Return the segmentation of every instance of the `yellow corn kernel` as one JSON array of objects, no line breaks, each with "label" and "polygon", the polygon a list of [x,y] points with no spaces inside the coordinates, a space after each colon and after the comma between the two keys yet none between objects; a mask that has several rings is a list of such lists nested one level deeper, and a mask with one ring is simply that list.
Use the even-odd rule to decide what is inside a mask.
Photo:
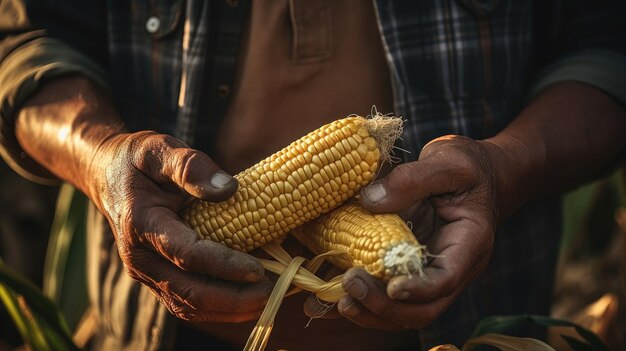
[{"label": "yellow corn kernel", "polygon": [[[354,116],[329,123],[299,139],[280,151],[235,176],[239,183],[238,191],[232,198],[220,203],[213,203],[197,200],[181,213],[183,220],[198,233],[201,238],[214,238],[213,232],[220,230],[224,237],[218,241],[241,251],[250,251],[284,235],[298,226],[331,210],[353,196],[375,178],[379,165],[389,157],[389,153],[395,139],[401,134],[402,122],[401,118],[378,116],[370,119]],[[274,215],[280,212],[281,220],[267,218],[268,213]],[[356,182],[350,180],[352,174],[359,174],[361,179]],[[246,220],[232,223],[241,213]],[[262,240],[256,240],[258,234],[262,234]]]},{"label": "yellow corn kernel", "polygon": [[293,234],[316,254],[334,251],[340,254],[327,257],[331,262],[340,268],[345,269],[352,267],[362,267],[370,274],[384,281],[388,281],[392,277],[398,275],[423,274],[423,268],[426,264],[428,255],[425,247],[419,243],[403,219],[395,214],[371,214],[356,204],[350,203],[342,206],[329,213],[294,230]]}]

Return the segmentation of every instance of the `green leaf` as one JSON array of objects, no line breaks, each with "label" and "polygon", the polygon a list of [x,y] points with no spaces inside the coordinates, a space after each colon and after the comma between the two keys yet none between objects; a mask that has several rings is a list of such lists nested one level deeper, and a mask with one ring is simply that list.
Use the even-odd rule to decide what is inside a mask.
[{"label": "green leaf", "polygon": [[544,316],[528,315],[519,315],[517,316],[496,316],[483,319],[474,330],[472,337],[475,337],[489,333],[493,333],[504,334],[513,328],[524,325],[539,325],[547,327],[559,326],[562,327],[571,327],[575,329],[591,348],[588,350],[603,351],[609,351],[607,346],[592,332],[574,323],[567,321]]},{"label": "green leaf", "polygon": [[0,285],[0,298],[7,310],[23,340],[35,350],[40,350],[45,349],[46,345],[45,341],[40,333],[38,333],[38,329],[27,316],[20,306],[17,294],[8,288]]},{"label": "green leaf", "polygon": [[0,260],[0,289],[2,300],[18,328],[25,342],[29,344],[34,350],[79,350],[72,341],[71,334],[62,316],[55,305],[40,292],[38,288],[16,271]]},{"label": "green leaf", "polygon": [[471,351],[480,345],[488,345],[503,351],[524,351],[528,350],[541,351],[556,351],[551,346],[537,339],[514,337],[505,335],[488,333],[480,336],[469,339],[463,346],[462,351]]},{"label": "green leaf", "polygon": [[576,325],[574,325],[574,327],[578,333],[586,341],[592,346],[594,350],[599,350],[608,351],[608,348],[598,336],[592,332],[580,326]]},{"label": "green leaf", "polygon": [[86,233],[86,212],[88,205],[88,198],[69,184],[65,183],[61,187],[58,193],[54,220],[52,225],[44,269],[43,291],[59,308],[70,328],[74,330],[89,304],[87,295],[85,239]]},{"label": "green leaf", "polygon": [[590,345],[575,338],[567,335],[561,335],[561,336],[567,343],[572,349],[574,351],[592,351],[594,350]]}]

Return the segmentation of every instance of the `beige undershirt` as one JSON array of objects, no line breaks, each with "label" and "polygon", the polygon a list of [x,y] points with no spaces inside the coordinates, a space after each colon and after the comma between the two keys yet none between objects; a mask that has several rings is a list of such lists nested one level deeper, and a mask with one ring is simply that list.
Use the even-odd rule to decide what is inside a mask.
[{"label": "beige undershirt", "polygon": [[215,158],[219,165],[232,172],[240,171],[279,150],[298,138],[328,122],[353,114],[368,115],[374,104],[380,112],[387,113],[392,111],[392,101],[389,74],[371,1],[361,0],[275,0],[271,1],[253,1],[248,35],[243,47],[243,60],[239,64],[239,71],[231,106],[220,129]]},{"label": "beige undershirt", "polygon": [[[220,130],[215,159],[220,166],[232,173],[238,172],[286,146],[291,142],[324,124],[351,114],[369,115],[374,104],[381,113],[392,112],[392,95],[389,75],[372,2],[363,0],[275,0],[271,1],[253,1],[248,35],[239,67],[238,79],[231,106]],[[415,332],[390,333],[376,330],[364,329],[345,319],[313,321],[309,327],[305,328],[309,320],[301,310],[307,294],[301,293],[285,299],[277,317],[268,350],[283,348],[293,350],[372,350],[393,349],[417,343]],[[208,333],[236,343],[244,343],[256,322],[238,324],[205,324],[201,327]]]}]

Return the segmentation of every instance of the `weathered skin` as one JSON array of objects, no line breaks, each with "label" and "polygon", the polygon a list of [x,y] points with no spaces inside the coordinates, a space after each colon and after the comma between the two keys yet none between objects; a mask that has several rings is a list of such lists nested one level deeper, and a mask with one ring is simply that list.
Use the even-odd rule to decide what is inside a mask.
[{"label": "weathered skin", "polygon": [[212,201],[227,199],[236,189],[237,182],[217,166],[207,155],[189,148],[182,142],[172,137],[151,132],[127,133],[105,96],[86,79],[78,77],[65,77],[49,82],[21,108],[17,119],[16,134],[25,151],[45,168],[60,178],[73,184],[86,193],[107,218],[114,232],[120,256],[129,275],[147,285],[172,313],[184,320],[234,322],[253,319],[259,315],[271,290],[271,284],[264,279],[264,269],[254,257],[234,251],[211,241],[199,240],[194,232],[181,222],[177,214],[191,196]]},{"label": "weathered skin", "polygon": [[[618,162],[623,162],[626,149],[626,112],[622,106],[599,90],[581,83],[565,82],[551,86],[523,110],[513,123],[493,138],[480,141],[458,136],[444,136],[429,143],[422,151],[418,161],[400,165],[380,181],[361,191],[363,206],[373,212],[381,213],[407,210],[415,204],[431,206],[440,223],[428,244],[429,252],[437,255],[425,270],[427,280],[403,276],[392,278],[386,287],[360,269],[347,270],[342,285],[349,294],[338,303],[338,312],[363,327],[383,329],[419,328],[428,324],[444,311],[473,279],[485,268],[491,255],[495,229],[498,223],[523,204],[536,199],[570,189],[607,171]],[[312,315],[320,308],[310,300],[305,309]]]},{"label": "weathered skin", "polygon": [[[380,181],[361,191],[363,206],[374,212],[403,211],[418,203],[430,205],[441,222],[429,243],[429,251],[438,255],[425,270],[428,280],[396,276],[385,286],[361,270],[353,269],[346,273],[343,284],[349,295],[338,303],[338,312],[361,326],[383,329],[417,328],[425,326],[445,310],[476,275],[484,269],[491,255],[496,225],[524,203],[571,188],[601,174],[622,158],[626,147],[626,114],[622,106],[598,90],[582,83],[566,82],[553,85],[530,104],[511,125],[493,138],[477,141],[458,136],[447,136],[434,140],[423,149],[418,161],[398,166]],[[48,83],[24,105],[17,118],[16,136],[26,152],[46,169],[84,191],[107,217],[115,233],[120,254],[129,274],[149,287],[175,315],[186,320],[223,322],[249,320],[258,316],[269,293],[270,284],[262,279],[264,270],[253,257],[230,250],[208,241],[198,241],[194,232],[182,224],[176,214],[190,196],[213,201],[227,198],[235,189],[236,183],[204,154],[171,137],[150,132],[126,133],[106,97],[84,78],[64,77]],[[315,303],[307,303],[307,312],[315,314]]]}]

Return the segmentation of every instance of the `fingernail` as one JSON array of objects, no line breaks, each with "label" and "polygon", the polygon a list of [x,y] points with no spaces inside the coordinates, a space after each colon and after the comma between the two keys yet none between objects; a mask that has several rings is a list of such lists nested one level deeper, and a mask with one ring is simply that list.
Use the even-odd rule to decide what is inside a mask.
[{"label": "fingernail", "polygon": [[354,316],[358,314],[358,310],[354,304],[351,299],[345,299],[345,298],[340,300],[337,307],[340,312],[344,315],[349,316]]},{"label": "fingernail", "polygon": [[218,171],[211,177],[210,182],[211,186],[215,188],[222,188],[226,186],[231,182],[232,182],[234,178],[228,174],[222,171]]},{"label": "fingernail", "polygon": [[383,185],[379,183],[375,183],[363,189],[362,194],[362,196],[366,198],[367,201],[373,203],[377,203],[384,199],[386,195],[386,191]]},{"label": "fingernail", "polygon": [[259,281],[262,277],[259,273],[255,272],[249,272],[244,275],[244,280],[250,282],[255,282]]},{"label": "fingernail", "polygon": [[390,298],[398,300],[404,300],[409,298],[410,296],[409,292],[405,291],[402,291],[398,293],[394,293]]},{"label": "fingernail", "polygon": [[312,318],[318,318],[326,314],[330,309],[329,307],[325,305],[321,305],[318,303],[311,300],[308,300],[305,302],[305,306],[304,310],[306,315]]},{"label": "fingernail", "polygon": [[354,278],[348,282],[344,287],[347,292],[352,296],[359,300],[361,300],[365,298],[367,294],[368,290],[367,285],[359,278]]}]

